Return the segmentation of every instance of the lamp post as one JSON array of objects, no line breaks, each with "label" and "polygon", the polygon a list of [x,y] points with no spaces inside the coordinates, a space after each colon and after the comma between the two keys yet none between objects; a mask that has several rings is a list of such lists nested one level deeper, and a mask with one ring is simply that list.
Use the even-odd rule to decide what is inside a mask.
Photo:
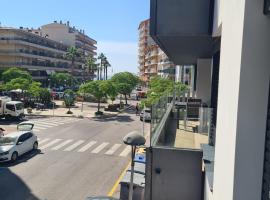
[{"label": "lamp post", "polygon": [[124,143],[131,146],[131,174],[130,179],[129,192],[129,196],[128,200],[132,200],[133,196],[133,188],[134,170],[134,159],[137,147],[140,146],[144,145],[146,141],[144,137],[138,132],[136,131],[132,131],[134,132],[131,132],[124,137],[123,140]]}]

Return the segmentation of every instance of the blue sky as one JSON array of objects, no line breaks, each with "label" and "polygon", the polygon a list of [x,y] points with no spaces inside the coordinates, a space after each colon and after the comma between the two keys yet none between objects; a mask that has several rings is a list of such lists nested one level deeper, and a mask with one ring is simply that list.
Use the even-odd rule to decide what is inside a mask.
[{"label": "blue sky", "polygon": [[137,47],[138,33],[137,29],[140,21],[149,18],[149,0],[48,0],[44,1],[30,0],[13,0],[5,1],[1,0],[1,4],[0,21],[2,26],[21,27],[19,26],[36,28],[44,24],[50,23],[55,20],[70,21],[71,26],[75,25],[79,29],[84,29],[86,34],[98,41],[98,52],[103,52],[107,56],[113,67],[113,72],[126,71],[137,72]]}]

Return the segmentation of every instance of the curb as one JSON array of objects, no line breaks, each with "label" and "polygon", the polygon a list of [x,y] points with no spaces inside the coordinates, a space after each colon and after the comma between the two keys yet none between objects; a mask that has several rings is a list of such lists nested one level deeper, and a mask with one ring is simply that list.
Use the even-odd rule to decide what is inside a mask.
[{"label": "curb", "polygon": [[[72,115],[68,116],[64,115],[50,115],[34,114],[25,114],[25,116],[30,117],[59,117],[74,118],[80,118],[82,117]],[[129,106],[123,109],[119,110],[119,112],[114,114],[111,114],[111,116],[104,117],[106,118],[113,117],[117,116],[122,113],[126,110],[132,107],[132,105]],[[95,117],[97,116],[91,117],[84,117],[83,115],[82,119],[85,118],[104,118],[102,117]]]}]

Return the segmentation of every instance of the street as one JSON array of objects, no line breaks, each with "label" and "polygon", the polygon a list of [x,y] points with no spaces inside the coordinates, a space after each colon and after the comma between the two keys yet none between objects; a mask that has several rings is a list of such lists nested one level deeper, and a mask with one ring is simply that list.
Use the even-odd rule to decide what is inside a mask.
[{"label": "street", "polygon": [[122,138],[131,131],[136,130],[141,131],[142,125],[138,117],[133,113],[123,113],[117,116],[104,119],[84,118],[86,119],[70,118],[48,118],[32,119],[35,123],[34,133],[39,137],[39,150],[36,152],[31,152],[23,156],[15,163],[0,164],[0,194],[1,200],[77,200],[84,199],[88,196],[105,195],[109,192],[118,176],[127,165],[130,159],[129,157],[130,149],[122,143]]}]

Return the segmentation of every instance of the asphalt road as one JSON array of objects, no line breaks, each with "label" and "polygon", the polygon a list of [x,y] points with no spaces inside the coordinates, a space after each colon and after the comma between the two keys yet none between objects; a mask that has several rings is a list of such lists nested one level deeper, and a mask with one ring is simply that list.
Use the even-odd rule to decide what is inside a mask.
[{"label": "asphalt road", "polygon": [[87,196],[105,195],[109,192],[119,175],[129,162],[129,153],[125,146],[122,142],[122,138],[131,131],[136,130],[140,131],[142,126],[138,116],[128,113],[124,113],[119,116],[107,119],[90,119],[70,120],[63,118],[54,118],[37,121],[36,133],[39,139],[40,145],[39,151],[35,152],[31,152],[23,156],[14,164],[0,164],[0,200],[84,200]]}]

